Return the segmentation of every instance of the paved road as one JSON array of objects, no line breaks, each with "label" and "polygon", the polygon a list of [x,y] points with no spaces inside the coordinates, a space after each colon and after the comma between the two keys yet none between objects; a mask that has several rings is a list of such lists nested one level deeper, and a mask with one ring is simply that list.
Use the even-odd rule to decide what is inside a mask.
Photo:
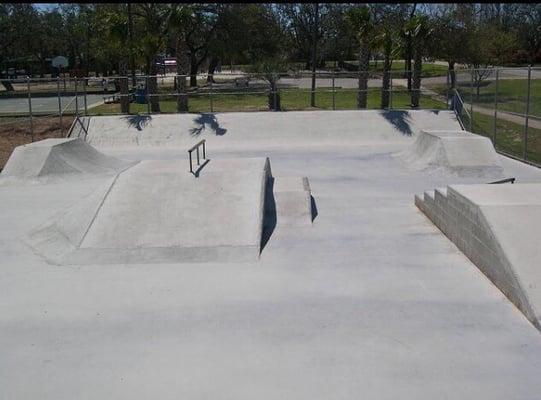
[{"label": "paved road", "polygon": [[[27,114],[29,110],[28,98],[11,98],[7,99],[3,98],[0,101],[0,114]],[[39,97],[31,99],[32,107],[32,112],[36,114],[58,113],[59,106],[57,97]],[[62,108],[66,111],[75,111],[76,107],[75,96],[65,96],[61,98]],[[87,106],[90,107],[103,103],[103,95],[87,95]],[[84,96],[78,96],[78,103],[79,109],[84,109]]]}]

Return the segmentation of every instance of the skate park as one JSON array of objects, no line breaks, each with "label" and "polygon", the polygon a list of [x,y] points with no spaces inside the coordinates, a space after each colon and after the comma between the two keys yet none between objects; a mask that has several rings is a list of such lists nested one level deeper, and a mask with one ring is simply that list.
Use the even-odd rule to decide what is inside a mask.
[{"label": "skate park", "polygon": [[[541,387],[538,378],[541,350],[539,323],[539,239],[541,170],[494,152],[488,139],[464,131],[452,110],[260,112],[82,117],[66,138],[37,142],[15,149],[0,177],[1,224],[0,255],[2,314],[2,392],[6,398],[222,398],[225,392],[230,398],[349,398],[363,392],[365,398],[535,398]],[[189,149],[204,139],[206,148],[198,163],[192,150],[194,173],[190,172]]]}]

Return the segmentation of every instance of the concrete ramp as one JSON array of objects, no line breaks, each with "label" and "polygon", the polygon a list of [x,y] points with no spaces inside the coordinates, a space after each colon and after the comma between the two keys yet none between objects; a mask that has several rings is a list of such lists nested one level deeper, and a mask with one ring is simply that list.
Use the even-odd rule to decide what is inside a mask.
[{"label": "concrete ramp", "polygon": [[275,177],[273,184],[273,192],[275,204],[277,224],[280,226],[297,227],[308,226],[312,225],[312,216],[313,218],[311,191],[308,178],[304,177]]},{"label": "concrete ramp", "polygon": [[90,196],[68,210],[61,213],[28,234],[27,243],[50,261],[58,264],[202,262],[218,261],[223,262],[255,261],[259,257],[262,233],[265,190],[267,179],[272,175],[268,158],[211,160],[201,171],[198,178],[187,172],[185,160],[145,161],[119,174]]},{"label": "concrete ramp", "polygon": [[406,150],[397,155],[416,170],[440,170],[461,176],[476,176],[497,178],[503,176],[503,170],[497,154],[490,140],[487,138],[464,131],[450,131],[422,130],[412,145]]},{"label": "concrete ramp", "polygon": [[21,146],[15,148],[1,174],[6,177],[31,178],[56,175],[77,174],[85,173],[90,174],[115,174],[135,163],[121,160],[106,155],[98,151],[81,139],[48,139]]},{"label": "concrete ramp", "polygon": [[535,326],[541,331],[541,184],[509,184],[485,185],[455,185],[426,192],[422,195],[415,196],[415,203],[454,244],[514,303]]},{"label": "concrete ramp", "polygon": [[282,147],[286,143],[290,146],[353,145],[397,144],[408,143],[423,129],[460,129],[460,125],[452,111],[410,110],[343,110],[341,111],[295,111],[282,113],[264,112],[252,112],[185,114],[94,116],[88,121],[88,134],[85,133],[87,142],[98,148],[161,147],[190,147],[196,138],[203,138],[207,140],[210,148],[215,150],[221,147],[233,148],[244,148],[256,145],[267,148]]}]

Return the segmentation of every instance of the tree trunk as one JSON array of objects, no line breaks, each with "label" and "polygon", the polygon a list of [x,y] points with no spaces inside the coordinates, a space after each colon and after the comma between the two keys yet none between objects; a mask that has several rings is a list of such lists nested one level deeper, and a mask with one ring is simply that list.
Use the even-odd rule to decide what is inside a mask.
[{"label": "tree trunk", "polygon": [[386,45],[384,57],[383,75],[382,82],[381,107],[383,109],[389,108],[390,91],[390,81],[391,75],[390,77],[391,65],[391,43],[387,43]]},{"label": "tree trunk", "polygon": [[177,112],[188,112],[188,97],[187,92],[186,77],[189,68],[188,51],[187,45],[184,37],[182,34],[177,38],[175,51],[177,68],[177,76],[175,80],[176,88],[179,94],[177,97]]},{"label": "tree trunk", "polygon": [[406,41],[405,67],[405,71],[407,82],[407,89],[410,93],[411,92],[412,86],[412,64],[411,60],[412,56],[411,42],[411,38],[408,34]]},{"label": "tree trunk", "polygon": [[454,68],[455,64],[455,62],[454,61],[450,61],[449,60],[448,65],[450,80],[450,87],[451,89],[455,89],[456,85],[456,73]]},{"label": "tree trunk", "polygon": [[207,82],[210,82],[215,83],[214,76],[214,74],[215,72],[219,62],[219,58],[217,57],[212,57],[210,61],[208,69]]},{"label": "tree trunk", "polygon": [[370,57],[370,51],[366,46],[362,46],[359,52],[359,76],[358,83],[357,104],[357,108],[362,109],[367,109],[367,86],[369,73],[368,73]]},{"label": "tree trunk", "polygon": [[277,83],[275,82],[271,82],[270,85],[270,91],[268,95],[268,109],[271,110],[277,111],[281,111],[281,106],[280,95],[277,89]]},{"label": "tree trunk", "polygon": [[411,104],[412,108],[419,108],[421,82],[422,62],[422,48],[420,44],[416,44],[414,51],[414,59],[413,74],[412,83]]},{"label": "tree trunk", "polygon": [[190,61],[190,87],[197,87],[197,78],[198,66],[197,61],[193,55],[192,54]]},{"label": "tree trunk", "polygon": [[150,75],[151,75],[148,79],[148,92],[150,96],[150,100],[151,112],[160,112],[159,97],[157,96],[151,96],[158,93],[157,74],[157,69],[155,60],[153,60],[150,66]]},{"label": "tree trunk", "polygon": [[127,70],[125,61],[121,61],[119,64],[119,71],[121,76],[118,80],[117,86],[119,86],[120,92],[121,98],[120,96],[121,114],[129,114],[130,102],[128,84],[128,77],[126,76]]}]

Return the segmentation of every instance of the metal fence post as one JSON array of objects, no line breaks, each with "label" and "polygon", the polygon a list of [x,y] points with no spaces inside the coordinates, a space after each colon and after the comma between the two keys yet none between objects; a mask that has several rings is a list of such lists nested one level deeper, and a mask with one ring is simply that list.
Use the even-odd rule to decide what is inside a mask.
[{"label": "metal fence post", "polygon": [[494,117],[493,138],[493,145],[496,147],[497,124],[498,101],[499,80],[499,68],[496,68],[496,80],[494,106]]},{"label": "metal fence post", "polygon": [[28,98],[29,116],[30,124],[31,142],[35,141],[34,140],[33,121],[32,109],[31,96],[31,91],[30,78],[28,75],[27,80]]},{"label": "metal fence post", "polygon": [[147,105],[147,111],[150,116],[151,113],[150,95],[149,93],[149,77],[147,74],[146,79],[146,87]]},{"label": "metal fence post", "polygon": [[392,93],[393,95],[393,80],[391,71],[389,71],[390,82],[389,91],[389,108],[391,109],[393,108],[393,104],[392,102],[393,98]]},{"label": "metal fence post", "polygon": [[332,75],[332,105],[334,111],[336,109],[335,104],[335,72],[333,68]]},{"label": "metal fence post", "polygon": [[79,111],[78,102],[78,79],[76,76],[75,81],[75,100],[76,116],[78,116],[78,109]]},{"label": "metal fence post", "polygon": [[83,80],[84,99],[84,111],[86,117],[88,113],[87,102],[87,79],[86,76]]},{"label": "metal fence post", "polygon": [[470,132],[473,132],[473,97],[474,77],[474,69],[471,69],[471,75],[470,94]]},{"label": "metal fence post", "polygon": [[210,86],[209,95],[210,107],[210,111],[211,113],[214,112],[213,109],[213,102],[212,91],[213,87],[212,85],[213,75],[211,75],[210,78]]},{"label": "metal fence post", "polygon": [[57,79],[57,85],[58,99],[59,113],[60,131],[62,137],[63,135],[63,130],[62,111],[61,91],[60,86],[60,76],[58,76]]},{"label": "metal fence post", "polygon": [[446,79],[446,106],[448,110],[449,108],[450,90],[450,72],[451,71],[447,70]]},{"label": "metal fence post", "polygon": [[274,84],[272,85],[273,93],[273,99],[274,107],[273,107],[275,112],[278,111],[277,108],[277,77],[275,73],[273,78]]},{"label": "metal fence post", "polygon": [[523,156],[524,160],[527,160],[527,148],[528,136],[529,114],[530,97],[531,87],[531,66],[529,66],[528,69],[528,84],[527,91],[526,108],[525,119],[524,140],[524,145]]}]

